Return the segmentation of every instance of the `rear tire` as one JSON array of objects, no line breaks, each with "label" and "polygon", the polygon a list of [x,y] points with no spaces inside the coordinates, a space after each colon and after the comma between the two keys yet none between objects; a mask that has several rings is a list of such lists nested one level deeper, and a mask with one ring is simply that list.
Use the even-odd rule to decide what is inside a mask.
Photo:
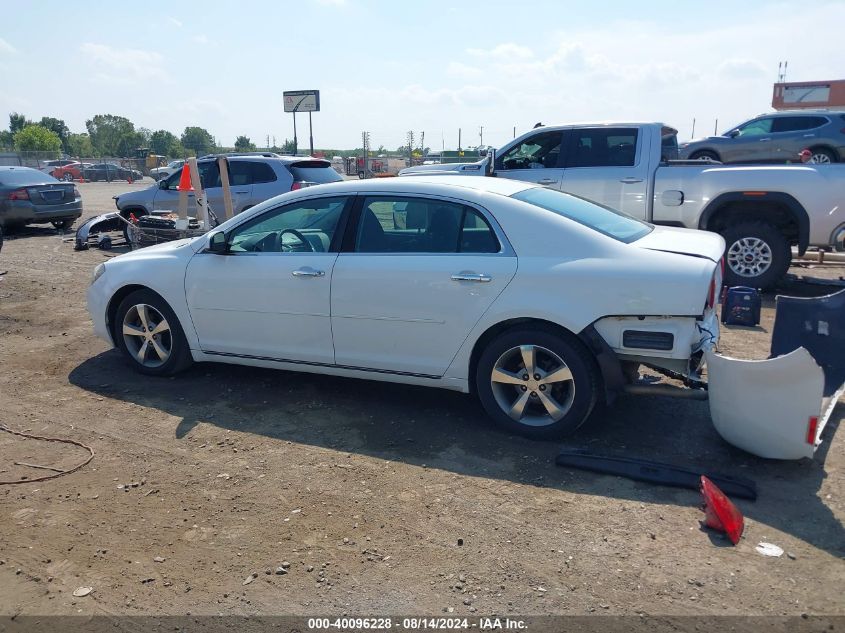
[{"label": "rear tire", "polygon": [[596,405],[600,389],[600,379],[595,361],[580,341],[572,335],[563,336],[551,329],[521,327],[506,331],[491,342],[482,353],[478,361],[474,378],[478,396],[486,412],[503,429],[534,439],[554,439],[574,432],[585,422]]},{"label": "rear tire", "polygon": [[153,291],[145,289],[130,293],[118,306],[112,326],[113,340],[135,370],[141,373],[154,376],[171,376],[189,367],[193,362],[187,341],[177,317],[166,301]]},{"label": "rear tire", "polygon": [[67,172],[63,175],[62,179],[66,182],[72,182],[74,179],[73,174],[69,172]]},{"label": "rear tire", "polygon": [[833,152],[825,148],[813,148],[811,151],[811,157],[809,162],[815,164],[829,164],[838,162]]},{"label": "rear tire", "polygon": [[791,262],[791,249],[789,241],[777,227],[764,222],[744,222],[729,227],[721,233],[726,241],[725,268],[725,284],[729,286],[745,286],[764,289],[772,287],[786,274]]},{"label": "rear tire", "polygon": [[714,151],[704,150],[693,153],[690,157],[691,160],[710,159],[716,161],[720,161],[719,157]]}]

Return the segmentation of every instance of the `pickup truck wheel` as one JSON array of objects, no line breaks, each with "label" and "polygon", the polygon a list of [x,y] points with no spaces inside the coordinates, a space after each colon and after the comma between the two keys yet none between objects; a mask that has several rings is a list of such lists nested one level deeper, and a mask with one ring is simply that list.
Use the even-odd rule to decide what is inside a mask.
[{"label": "pickup truck wheel", "polygon": [[719,156],[715,152],[704,150],[706,151],[702,151],[696,152],[690,157],[693,160],[708,159],[716,161],[720,160]]},{"label": "pickup truck wheel", "polygon": [[578,339],[560,336],[553,332],[537,328],[509,330],[493,340],[482,353],[477,364],[475,379],[477,393],[484,409],[501,428],[534,439],[554,439],[573,432],[585,422],[596,404],[599,391],[599,380],[595,363]]},{"label": "pickup truck wheel", "polygon": [[774,285],[788,270],[791,260],[791,249],[788,241],[778,228],[764,222],[745,222],[726,228],[722,234],[726,242],[726,259],[725,284],[729,286],[746,286],[765,289]]}]

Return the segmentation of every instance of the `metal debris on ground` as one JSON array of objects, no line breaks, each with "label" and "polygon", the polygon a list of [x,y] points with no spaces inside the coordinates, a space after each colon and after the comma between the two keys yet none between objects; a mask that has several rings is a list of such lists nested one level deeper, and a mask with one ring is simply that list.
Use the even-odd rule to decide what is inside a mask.
[{"label": "metal debris on ground", "polygon": [[761,542],[756,546],[755,550],[762,555],[772,557],[778,557],[782,556],[784,552],[782,548],[774,544],[765,542]]}]

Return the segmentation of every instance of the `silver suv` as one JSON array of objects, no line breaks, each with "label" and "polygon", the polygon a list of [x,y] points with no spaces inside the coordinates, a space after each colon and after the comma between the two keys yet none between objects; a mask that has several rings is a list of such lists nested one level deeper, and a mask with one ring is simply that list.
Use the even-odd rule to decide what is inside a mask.
[{"label": "silver suv", "polygon": [[[270,153],[254,154],[227,154],[233,206],[236,214],[277,195],[308,186],[342,180],[329,161],[307,157],[282,156]],[[179,195],[177,188],[182,170],[177,171],[146,189],[127,192],[114,197],[117,208],[127,220],[133,213],[137,218],[154,210],[164,210],[177,211]],[[222,219],[224,206],[217,156],[206,156],[197,160],[201,180],[212,210]]]},{"label": "silver suv", "polygon": [[800,162],[798,155],[803,149],[809,149],[812,155],[810,161],[819,164],[827,164],[845,160],[845,114],[823,110],[798,110],[777,112],[761,115],[731,129],[720,136],[694,140],[680,145],[680,159],[710,159],[728,163],[775,163]]}]

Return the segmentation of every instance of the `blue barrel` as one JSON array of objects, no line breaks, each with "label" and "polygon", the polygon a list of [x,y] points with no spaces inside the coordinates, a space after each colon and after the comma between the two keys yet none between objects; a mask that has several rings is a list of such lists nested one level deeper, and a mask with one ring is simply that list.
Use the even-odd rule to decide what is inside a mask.
[{"label": "blue barrel", "polygon": [[728,325],[756,326],[760,323],[761,305],[761,296],[757,289],[748,287],[737,286],[728,289],[725,294],[722,307],[721,318],[722,323]]}]

